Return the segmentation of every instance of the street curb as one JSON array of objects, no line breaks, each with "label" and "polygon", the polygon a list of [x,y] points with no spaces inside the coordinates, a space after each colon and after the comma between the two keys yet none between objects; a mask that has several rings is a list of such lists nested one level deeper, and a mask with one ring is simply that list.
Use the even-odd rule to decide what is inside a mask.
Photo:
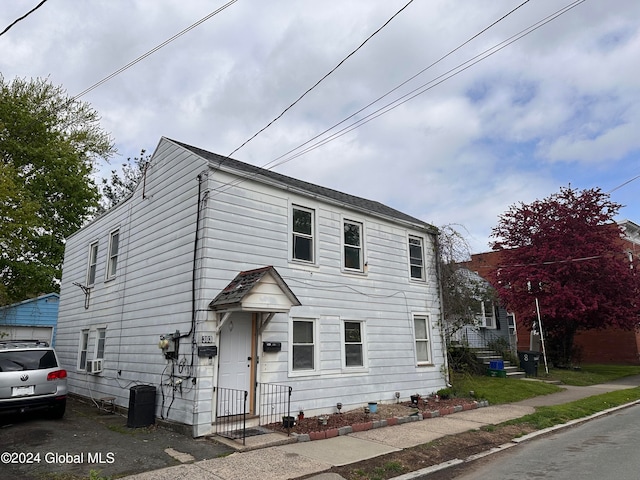
[{"label": "street curb", "polygon": [[424,475],[428,474],[465,463],[471,462],[503,451],[509,448],[517,446],[521,443],[545,434],[573,426],[617,411],[629,407],[640,404],[640,399],[636,401],[610,408],[583,418],[572,420],[563,424],[559,424],[551,427],[533,432],[524,436],[512,439],[511,442],[500,445],[484,452],[472,455],[463,459],[455,459],[401,475],[402,476],[393,477],[389,480],[412,480]]}]

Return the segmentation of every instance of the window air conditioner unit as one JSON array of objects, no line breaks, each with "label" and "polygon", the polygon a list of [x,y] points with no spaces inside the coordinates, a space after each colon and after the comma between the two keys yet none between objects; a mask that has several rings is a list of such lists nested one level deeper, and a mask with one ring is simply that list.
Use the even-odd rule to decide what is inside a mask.
[{"label": "window air conditioner unit", "polygon": [[87,372],[91,374],[95,374],[100,373],[103,371],[103,360],[101,359],[97,359],[95,360],[91,360],[87,361]]}]

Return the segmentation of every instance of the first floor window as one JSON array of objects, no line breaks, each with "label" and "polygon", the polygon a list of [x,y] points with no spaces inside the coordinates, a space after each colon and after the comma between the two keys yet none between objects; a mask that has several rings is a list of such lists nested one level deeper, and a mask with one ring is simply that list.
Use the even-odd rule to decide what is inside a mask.
[{"label": "first floor window", "polygon": [[293,320],[293,327],[292,362],[292,371],[309,370],[315,370],[315,329],[313,320]]},{"label": "first floor window", "polygon": [[346,367],[364,367],[364,341],[363,322],[349,321],[344,321],[344,359]]},{"label": "first floor window", "polygon": [[414,319],[414,328],[416,347],[416,356],[419,364],[431,363],[431,353],[429,333],[428,317],[424,316],[416,316]]},{"label": "first floor window", "polygon": [[489,301],[480,301],[478,305],[478,310],[476,314],[477,321],[479,326],[489,328],[495,328],[495,317],[494,312],[493,303]]},{"label": "first floor window", "polygon": [[106,328],[97,328],[96,348],[96,352],[95,359],[103,359],[104,357],[105,344],[106,334]]},{"label": "first floor window", "polygon": [[80,346],[78,361],[78,370],[86,370],[87,356],[87,352],[89,337],[89,330],[82,330],[80,337],[79,347]]}]

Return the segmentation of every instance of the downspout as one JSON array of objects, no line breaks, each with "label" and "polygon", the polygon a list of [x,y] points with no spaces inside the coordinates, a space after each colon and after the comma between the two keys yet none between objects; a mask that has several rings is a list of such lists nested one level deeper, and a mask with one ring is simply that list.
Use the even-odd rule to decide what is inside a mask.
[{"label": "downspout", "polygon": [[439,239],[439,231],[432,234],[434,239],[435,249],[435,253],[436,275],[437,279],[440,308],[440,320],[439,324],[444,356],[444,366],[443,364],[445,380],[448,386],[450,383],[448,360],[448,356],[447,339],[445,338],[444,327],[445,318],[444,317],[444,307],[442,285],[441,260],[441,251]]}]

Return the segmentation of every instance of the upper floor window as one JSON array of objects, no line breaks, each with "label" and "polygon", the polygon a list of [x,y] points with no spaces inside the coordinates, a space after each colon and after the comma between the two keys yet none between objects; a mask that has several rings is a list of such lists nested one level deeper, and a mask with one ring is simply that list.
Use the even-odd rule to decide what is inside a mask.
[{"label": "upper floor window", "polygon": [[116,273],[118,257],[119,249],[119,230],[115,230],[110,234],[109,249],[108,256],[107,271],[106,278],[109,279],[115,277]]},{"label": "upper floor window", "polygon": [[344,258],[344,268],[348,270],[363,271],[363,252],[362,233],[363,227],[362,223],[356,222],[349,220],[344,220],[343,226],[344,230],[343,242]]},{"label": "upper floor window", "polygon": [[303,207],[294,206],[292,214],[292,259],[312,263],[314,262],[314,211]]},{"label": "upper floor window", "polygon": [[292,330],[292,371],[298,371],[303,370],[314,371],[316,367],[316,351],[315,324],[315,320],[299,320],[297,319],[293,321]]},{"label": "upper floor window", "polygon": [[431,364],[431,347],[429,331],[428,316],[414,316],[414,331],[416,346],[416,357],[418,364]]},{"label": "upper floor window", "polygon": [[425,280],[423,245],[422,238],[411,236],[409,238],[409,249],[410,271],[410,275],[412,279],[421,280]]},{"label": "upper floor window", "polygon": [[88,268],[87,273],[87,281],[86,279],[87,286],[91,286],[95,283],[97,263],[98,247],[98,242],[95,242],[90,245],[89,254]]}]

